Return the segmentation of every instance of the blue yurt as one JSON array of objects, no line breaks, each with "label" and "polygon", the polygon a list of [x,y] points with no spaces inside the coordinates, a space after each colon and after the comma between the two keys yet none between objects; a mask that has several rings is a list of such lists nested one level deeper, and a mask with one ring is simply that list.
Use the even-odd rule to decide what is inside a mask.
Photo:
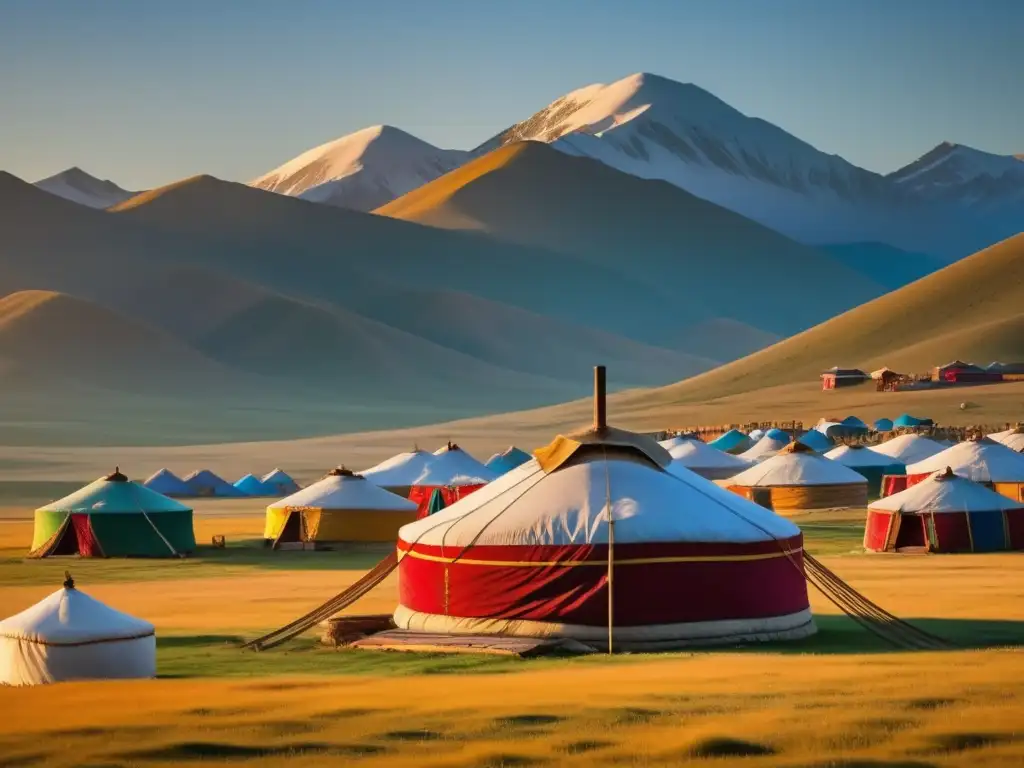
[{"label": "blue yurt", "polygon": [[857,417],[851,415],[842,420],[842,424],[846,426],[865,430],[865,431],[869,429],[868,425],[863,421]]},{"label": "blue yurt", "polygon": [[753,445],[753,441],[744,433],[736,429],[731,429],[716,439],[708,443],[709,446],[723,452],[733,454],[738,454],[747,450]]},{"label": "blue yurt", "polygon": [[806,433],[797,439],[797,441],[817,452],[822,453],[831,450],[834,446],[832,440],[820,431],[816,430],[811,430]]},{"label": "blue yurt", "polygon": [[269,495],[289,495],[297,492],[300,488],[297,482],[286,473],[279,468],[275,468],[260,479],[261,483],[270,490]]},{"label": "blue yurt", "polygon": [[189,495],[197,497],[213,497],[236,498],[243,498],[245,494],[234,486],[207,469],[195,471],[182,480],[189,490]]},{"label": "blue yurt", "polygon": [[868,480],[868,492],[870,496],[879,496],[881,492],[882,479],[883,475],[906,475],[906,465],[890,456],[877,452],[868,447],[857,445],[843,445],[825,453],[825,457],[842,464],[860,474]]},{"label": "blue yurt", "polygon": [[885,418],[880,418],[874,422],[874,430],[880,432],[885,432],[892,431],[894,427],[894,424],[892,420]]},{"label": "blue yurt", "polygon": [[505,451],[497,453],[492,456],[486,461],[485,465],[500,475],[508,472],[520,466],[532,458],[530,454],[514,446],[509,446]]},{"label": "blue yurt", "polygon": [[918,418],[905,413],[898,417],[893,422],[893,426],[897,428],[908,428],[926,426],[931,426],[933,423],[932,419]]},{"label": "blue yurt", "polygon": [[149,489],[168,497],[187,497],[193,495],[186,483],[172,472],[163,467],[143,482],[143,486]]},{"label": "blue yurt", "polygon": [[277,496],[278,494],[275,488],[270,487],[265,484],[258,478],[251,473],[244,476],[234,483],[234,487],[246,495],[255,497],[266,496]]},{"label": "blue yurt", "polygon": [[783,430],[776,428],[772,428],[765,433],[764,437],[776,441],[782,441],[788,443],[792,441],[791,436]]}]

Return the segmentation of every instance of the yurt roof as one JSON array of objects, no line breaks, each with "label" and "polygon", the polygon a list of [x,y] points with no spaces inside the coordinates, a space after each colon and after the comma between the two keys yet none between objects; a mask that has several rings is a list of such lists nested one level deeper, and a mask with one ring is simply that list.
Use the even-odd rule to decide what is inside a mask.
[{"label": "yurt roof", "polygon": [[1007,431],[988,436],[992,439],[1018,453],[1024,452],[1024,428],[1018,427]]},{"label": "yurt roof", "polygon": [[450,443],[434,453],[434,458],[415,479],[411,485],[439,486],[484,484],[495,480],[499,474],[478,461],[456,445]]},{"label": "yurt roof", "polygon": [[406,525],[398,533],[403,542],[460,547],[479,545],[561,545],[608,544],[608,495],[610,491],[616,543],[669,542],[752,542],[793,537],[800,532],[796,526],[775,514],[690,473],[675,474],[666,471],[636,452],[610,445],[606,454],[591,451],[546,473],[535,458],[431,517]]},{"label": "yurt roof", "polygon": [[810,449],[795,442],[775,455],[729,479],[729,485],[749,487],[760,486],[779,486],[849,485],[867,483],[866,478],[840,463],[824,457]]},{"label": "yurt roof", "polygon": [[208,469],[194,470],[182,480],[189,485],[201,484],[216,488],[225,486],[230,488],[234,487],[230,483]]},{"label": "yurt roof", "polygon": [[957,474],[978,482],[1024,482],[1024,454],[1017,453],[1004,445],[987,438],[959,443],[917,463],[910,464],[907,468],[907,475],[915,475],[935,472],[950,467]]},{"label": "yurt roof", "polygon": [[752,441],[748,435],[737,429],[730,429],[730,430],[709,443],[711,447],[724,451],[733,451],[748,447],[752,445]]},{"label": "yurt roof", "polygon": [[872,446],[872,450],[878,453],[889,456],[908,465],[924,460],[946,449],[948,447],[922,435],[911,433],[898,436],[877,445]]},{"label": "yurt roof", "polygon": [[761,461],[776,454],[788,445],[787,441],[774,439],[767,434],[761,438],[752,447],[743,453],[739,454],[739,458],[749,461]]},{"label": "yurt roof", "polygon": [[667,450],[671,450],[672,448],[685,442],[688,438],[682,435],[675,435],[659,442],[660,445]]},{"label": "yurt roof", "polygon": [[849,467],[883,467],[901,463],[893,457],[879,453],[868,447],[843,445],[832,449],[824,454],[825,457]]},{"label": "yurt roof", "polygon": [[821,432],[813,429],[796,439],[801,443],[821,453],[830,450],[834,445],[831,439]]},{"label": "yurt roof", "polygon": [[876,419],[873,425],[875,430],[880,432],[887,431],[891,431],[893,428],[893,421],[887,418]]},{"label": "yurt roof", "polygon": [[190,508],[151,489],[128,479],[118,471],[112,474],[98,479],[69,495],[42,507],[38,511],[50,512],[135,513],[145,512],[149,513],[189,511]]},{"label": "yurt roof", "polygon": [[418,477],[425,471],[427,467],[436,461],[438,457],[431,453],[417,449],[412,451],[398,454],[368,469],[359,472],[363,477],[379,486],[387,487],[392,486],[408,486],[415,485]]},{"label": "yurt roof", "polygon": [[144,481],[142,484],[160,493],[189,493],[189,488],[185,482],[167,468],[161,468]]},{"label": "yurt roof", "polygon": [[770,439],[784,441],[787,443],[791,440],[791,436],[783,430],[776,428],[772,428],[767,430],[764,436]]},{"label": "yurt roof", "polygon": [[862,420],[856,416],[850,415],[843,419],[841,423],[846,426],[850,426],[864,429],[868,429],[868,425]]},{"label": "yurt roof", "polygon": [[753,430],[748,434],[748,438],[753,442],[760,440],[764,435],[764,431],[758,428]]},{"label": "yurt roof", "polygon": [[949,471],[943,470],[901,492],[882,498],[868,506],[872,509],[895,512],[928,512],[943,513],[1019,509],[1024,505],[979,484]]},{"label": "yurt roof", "polygon": [[294,483],[295,481],[289,475],[279,468],[276,468],[259,479],[264,483]]},{"label": "yurt roof", "polygon": [[688,438],[668,451],[674,463],[688,468],[724,469],[735,468],[737,472],[749,466],[751,462],[716,449],[696,438]]},{"label": "yurt roof", "polygon": [[253,474],[249,473],[244,476],[234,483],[234,486],[240,490],[250,493],[257,492],[265,492],[269,490],[267,485]]},{"label": "yurt roof", "polygon": [[343,469],[333,471],[320,480],[295,493],[269,505],[270,509],[296,508],[300,507],[304,508],[397,511],[413,511],[417,509],[417,505],[409,500],[388,491],[359,475]]},{"label": "yurt roof", "polygon": [[0,636],[23,641],[51,645],[71,645],[94,642],[130,639],[154,634],[153,624],[116,610],[72,587],[66,587],[56,591],[29,608],[0,622]]}]

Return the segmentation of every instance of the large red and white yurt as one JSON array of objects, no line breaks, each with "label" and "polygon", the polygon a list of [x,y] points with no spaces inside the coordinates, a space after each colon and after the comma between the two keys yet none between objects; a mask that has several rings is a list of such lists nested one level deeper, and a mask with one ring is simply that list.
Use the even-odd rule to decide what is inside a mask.
[{"label": "large red and white yurt", "polygon": [[865,528],[864,547],[872,551],[987,552],[1024,549],[1024,503],[1012,500],[982,485],[956,474],[948,467],[905,490],[870,504]]},{"label": "large red and white yurt", "polygon": [[1024,455],[1016,452],[1002,444],[986,437],[958,443],[931,457],[907,466],[907,486],[910,487],[926,479],[931,475],[948,467],[956,474],[978,483],[988,484],[994,490],[1015,501],[1024,500]]},{"label": "large red and white yurt", "polygon": [[672,459],[672,467],[683,467],[709,480],[720,479],[731,477],[751,466],[752,462],[730,454],[712,447],[701,440],[693,437],[680,438],[668,451]]},{"label": "large red and white yurt", "polygon": [[[671,456],[652,439],[605,426],[601,396],[594,429],[569,437],[561,436],[535,452],[535,458],[438,513],[405,526],[399,532],[399,605],[393,617],[399,628],[436,633],[575,639],[597,648],[640,650],[747,641],[803,638],[814,632],[803,567],[803,537],[797,526],[687,471],[670,472]],[[603,369],[598,390],[603,395]]]}]

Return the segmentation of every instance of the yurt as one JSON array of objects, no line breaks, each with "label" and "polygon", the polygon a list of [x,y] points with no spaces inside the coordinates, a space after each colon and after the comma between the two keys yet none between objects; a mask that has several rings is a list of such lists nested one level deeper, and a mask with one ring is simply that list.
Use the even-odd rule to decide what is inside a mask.
[{"label": "yurt", "polygon": [[867,480],[859,473],[835,461],[824,457],[798,442],[794,442],[775,455],[730,479],[727,486],[730,491],[776,511],[788,511],[845,507],[863,507],[867,502]]},{"label": "yurt", "polygon": [[241,491],[244,495],[252,497],[269,496],[274,496],[278,495],[276,488],[272,488],[266,485],[258,478],[251,473],[244,476],[234,483],[234,487]]},{"label": "yurt", "polygon": [[824,453],[830,450],[834,447],[833,441],[823,433],[817,430],[813,429],[798,437],[797,441],[807,446],[820,453]]},{"label": "yurt", "polygon": [[840,421],[843,425],[865,431],[869,430],[868,425],[862,420],[855,416],[851,415]]},{"label": "yurt", "polygon": [[449,441],[446,445],[434,452],[435,461],[429,464],[417,478],[407,497],[418,505],[420,518],[430,514],[430,500],[435,491],[440,491],[447,506],[498,478],[498,474],[473,458],[456,444]]},{"label": "yurt", "polygon": [[892,438],[880,444],[870,446],[873,451],[890,457],[896,461],[905,465],[912,464],[927,459],[949,447],[922,435],[915,433],[906,433]]},{"label": "yurt", "polygon": [[404,526],[399,533],[399,605],[393,617],[399,628],[433,633],[574,639],[595,648],[639,651],[688,646],[802,638],[814,632],[802,562],[802,535],[796,526],[690,473],[670,474],[668,453],[647,437],[605,426],[602,374],[599,370],[594,429],[569,437],[558,436],[551,444],[534,452],[537,457],[432,517]]},{"label": "yurt", "polygon": [[187,497],[192,495],[188,486],[176,475],[168,469],[162,468],[156,472],[144,481],[143,485],[147,488],[168,497]]},{"label": "yurt", "polygon": [[214,497],[237,498],[243,497],[245,495],[232,485],[207,469],[195,471],[185,477],[183,481],[189,489],[190,495],[196,497]]},{"label": "yurt", "polygon": [[489,458],[484,465],[499,475],[504,474],[513,469],[530,460],[531,455],[514,446],[510,446],[501,452],[496,453]]},{"label": "yurt", "polygon": [[195,550],[192,509],[128,479],[118,468],[114,473],[99,479],[66,497],[36,510],[31,557],[63,555],[77,555],[93,557],[164,557],[185,555]]},{"label": "yurt", "polygon": [[893,421],[887,418],[876,419],[873,425],[874,430],[878,432],[888,432],[894,429]]},{"label": "yurt", "polygon": [[267,507],[264,538],[276,548],[284,544],[301,543],[315,549],[319,545],[346,542],[393,542],[401,526],[416,519],[417,504],[386,490],[345,468],[337,468],[317,482]]},{"label": "yurt", "polygon": [[716,449],[696,438],[689,438],[669,451],[672,461],[669,471],[682,467],[706,479],[712,480],[732,477],[750,466],[751,462]]},{"label": "yurt", "polygon": [[988,436],[992,439],[1018,453],[1024,453],[1024,427],[1017,427],[1002,433],[998,433]]},{"label": "yurt", "polygon": [[659,445],[668,450],[684,442],[688,436],[681,434],[676,434],[663,440],[659,441]]},{"label": "yurt", "polygon": [[978,483],[988,484],[997,492],[1015,501],[1024,500],[1024,455],[988,438],[980,438],[959,443],[922,461],[908,465],[906,474],[908,487],[924,480],[932,474],[948,467],[956,474]]},{"label": "yurt", "polygon": [[366,479],[381,487],[401,496],[407,497],[417,480],[425,471],[427,467],[436,462],[438,457],[429,452],[414,447],[413,451],[400,453],[376,465],[358,473]]},{"label": "yurt", "polygon": [[932,426],[933,420],[926,418],[920,418],[904,413],[897,417],[893,422],[894,428],[911,428],[925,426]]},{"label": "yurt", "polygon": [[872,551],[985,552],[1024,549],[1024,502],[1014,501],[966,478],[957,475],[949,467],[903,491],[875,502],[869,506],[863,547]]},{"label": "yurt", "polygon": [[270,495],[289,494],[299,491],[300,487],[296,481],[290,476],[279,468],[275,469],[263,476],[260,481],[263,485],[271,489]]},{"label": "yurt", "polygon": [[708,443],[711,447],[720,451],[731,454],[740,454],[749,449],[754,444],[750,437],[737,429],[731,429],[714,440]]},{"label": "yurt", "polygon": [[749,449],[737,457],[749,462],[758,462],[763,461],[775,455],[789,444],[788,436],[783,437],[773,436],[773,432],[782,432],[778,430],[770,430]]},{"label": "yurt", "polygon": [[883,476],[905,474],[906,470],[906,465],[884,454],[878,453],[871,448],[859,445],[843,445],[826,452],[824,456],[856,471],[868,480],[868,487],[869,495],[880,495]]},{"label": "yurt", "polygon": [[0,685],[25,686],[77,680],[151,678],[156,677],[156,655],[155,632],[152,624],[118,611],[76,589],[73,580],[67,575],[63,587],[29,608],[0,622]]},{"label": "yurt", "polygon": [[764,436],[765,432],[759,428],[754,428],[748,435],[752,445],[762,438]]}]

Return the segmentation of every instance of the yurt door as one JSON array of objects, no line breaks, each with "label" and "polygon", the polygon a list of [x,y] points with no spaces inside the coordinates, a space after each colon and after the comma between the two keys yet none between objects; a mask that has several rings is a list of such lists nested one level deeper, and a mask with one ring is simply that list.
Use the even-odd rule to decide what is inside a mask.
[{"label": "yurt door", "polygon": [[925,517],[916,515],[903,515],[900,520],[894,548],[897,551],[911,551],[918,550],[927,551],[927,543],[925,524]]}]

